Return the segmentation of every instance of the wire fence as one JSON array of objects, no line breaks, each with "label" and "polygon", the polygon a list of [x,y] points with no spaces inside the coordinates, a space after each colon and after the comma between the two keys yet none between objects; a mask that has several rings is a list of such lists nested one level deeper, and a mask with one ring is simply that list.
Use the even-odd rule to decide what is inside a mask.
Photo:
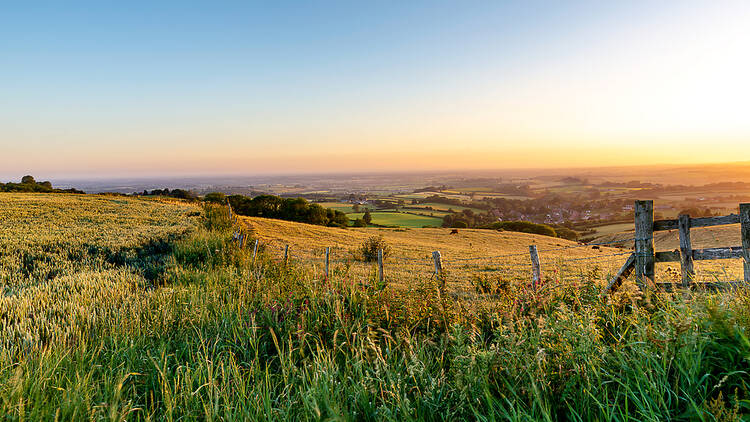
[{"label": "wire fence", "polygon": [[[349,249],[360,245],[333,245],[329,247],[306,248],[304,243],[289,244],[279,239],[259,239],[255,245],[247,245],[247,235],[239,228],[235,233],[235,238],[241,247],[253,247],[257,250],[259,243],[270,258],[282,262],[313,266],[316,272],[326,278],[332,273],[358,279],[382,279],[407,285],[419,279],[440,276],[460,290],[470,289],[483,279],[506,279],[522,283],[530,283],[535,273],[540,280],[560,282],[579,280],[584,277],[600,279],[604,284],[615,275],[628,257],[633,254],[635,244],[638,240],[635,236],[591,243],[582,243],[535,249],[541,260],[536,269],[529,250],[473,256],[471,250],[442,252],[413,248],[399,248],[384,256],[382,262],[368,262],[354,250]],[[695,274],[696,282],[732,281],[742,277],[742,260],[732,259],[702,261]],[[665,265],[658,268],[655,282],[660,283],[675,283],[680,278],[680,271],[673,265]],[[230,210],[233,221],[238,221]],[[713,234],[717,244],[719,239]]]}]

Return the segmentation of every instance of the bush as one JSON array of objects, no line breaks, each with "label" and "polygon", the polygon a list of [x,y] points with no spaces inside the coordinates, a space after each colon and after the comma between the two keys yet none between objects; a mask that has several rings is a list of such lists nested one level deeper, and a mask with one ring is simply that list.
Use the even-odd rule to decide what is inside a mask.
[{"label": "bush", "polygon": [[218,204],[222,204],[222,205],[226,203],[226,197],[224,193],[218,192],[213,192],[205,195],[203,199],[205,203],[206,202],[214,203]]},{"label": "bush", "polygon": [[378,250],[382,249],[384,258],[390,254],[391,248],[381,234],[377,236],[373,236],[368,239],[360,246],[359,251],[362,259],[366,262],[372,262],[377,260],[378,254]]},{"label": "bush", "polygon": [[451,225],[451,228],[467,228],[468,226],[468,224],[464,221],[460,220],[456,220],[458,221],[454,221]]},{"label": "bush", "polygon": [[508,231],[520,232],[533,234],[537,234],[546,236],[557,237],[555,229],[547,225],[534,223],[526,221],[510,221],[506,222],[498,222],[494,223],[487,228],[500,229]]},{"label": "bush", "polygon": [[559,227],[554,229],[557,235],[557,237],[569,240],[576,241],[579,239],[579,234],[575,231],[571,229],[565,228],[567,227]]},{"label": "bush", "polygon": [[367,227],[367,223],[362,219],[361,218],[357,218],[353,223],[353,226],[356,227]]}]

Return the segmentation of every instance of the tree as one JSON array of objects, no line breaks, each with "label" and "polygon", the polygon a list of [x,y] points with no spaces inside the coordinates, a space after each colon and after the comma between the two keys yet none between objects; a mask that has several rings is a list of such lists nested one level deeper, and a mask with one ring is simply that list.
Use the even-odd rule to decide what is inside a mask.
[{"label": "tree", "polygon": [[204,196],[204,201],[206,202],[210,202],[220,204],[225,204],[226,202],[226,197],[224,193],[218,192],[211,192],[213,193],[209,193]]},{"label": "tree", "polygon": [[352,208],[355,213],[361,212],[360,211],[360,205],[355,203]]},{"label": "tree", "polygon": [[362,218],[364,222],[368,225],[371,224],[372,218],[369,209],[367,209],[364,214]]},{"label": "tree", "polygon": [[29,175],[27,175],[22,177],[21,182],[23,184],[35,184],[36,182],[33,176]]}]

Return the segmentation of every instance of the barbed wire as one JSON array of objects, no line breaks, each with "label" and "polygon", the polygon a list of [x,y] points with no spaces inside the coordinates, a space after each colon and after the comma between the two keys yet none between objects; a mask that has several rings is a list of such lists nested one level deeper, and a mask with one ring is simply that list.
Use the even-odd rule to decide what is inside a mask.
[{"label": "barbed wire", "polygon": [[600,255],[590,257],[586,257],[566,259],[562,261],[563,263],[568,262],[576,261],[593,260],[618,256],[629,255],[633,254],[633,252],[627,251],[629,252],[614,253],[610,254]]}]

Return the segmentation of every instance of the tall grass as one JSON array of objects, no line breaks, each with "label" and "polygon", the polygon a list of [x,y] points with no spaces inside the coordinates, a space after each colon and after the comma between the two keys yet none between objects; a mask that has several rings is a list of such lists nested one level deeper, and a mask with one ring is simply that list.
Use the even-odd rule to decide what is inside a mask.
[{"label": "tall grass", "polygon": [[384,287],[337,272],[329,279],[293,264],[286,266],[264,255],[255,263],[231,241],[231,228],[221,208],[206,208],[200,223],[159,250],[161,269],[152,280],[144,274],[137,255],[125,266],[89,268],[27,285],[17,283],[0,298],[2,349],[0,356],[0,412],[11,420],[531,420],[735,420],[748,411],[750,297],[745,292],[668,296],[639,294],[632,286],[611,299],[601,298],[595,282],[552,286],[539,293],[510,288],[494,292],[481,302],[465,302],[449,296],[428,278],[406,290]]}]

